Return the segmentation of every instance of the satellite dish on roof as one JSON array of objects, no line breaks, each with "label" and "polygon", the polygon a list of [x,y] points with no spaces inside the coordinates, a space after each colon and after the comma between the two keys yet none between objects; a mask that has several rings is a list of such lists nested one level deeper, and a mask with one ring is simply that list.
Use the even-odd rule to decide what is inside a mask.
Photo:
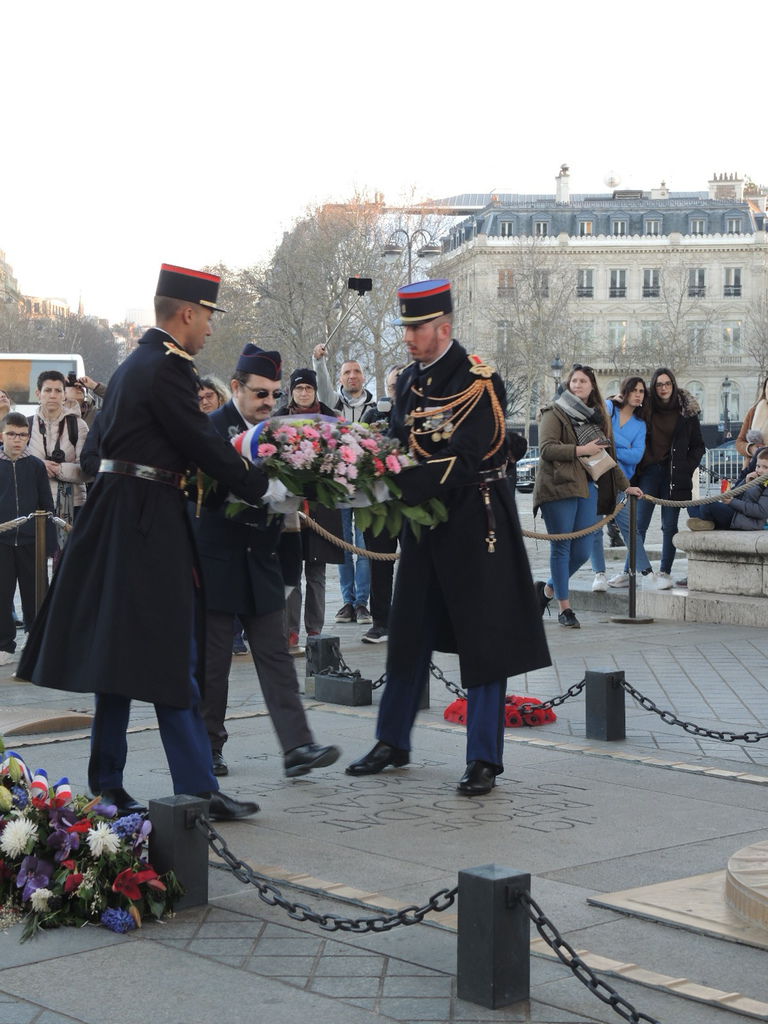
[{"label": "satellite dish on roof", "polygon": [[604,179],[604,184],[611,189],[616,189],[621,183],[621,176],[611,169]]}]

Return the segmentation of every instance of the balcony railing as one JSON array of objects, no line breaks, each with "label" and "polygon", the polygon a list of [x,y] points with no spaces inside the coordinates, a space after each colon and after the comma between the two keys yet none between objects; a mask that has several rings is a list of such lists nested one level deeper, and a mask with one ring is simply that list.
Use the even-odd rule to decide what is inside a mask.
[{"label": "balcony railing", "polygon": [[660,286],[643,286],[643,290],[642,293],[644,298],[658,298],[660,294]]},{"label": "balcony railing", "polygon": [[705,297],[706,293],[706,286],[689,286],[688,291],[688,296],[694,298],[701,298]]},{"label": "balcony railing", "polygon": [[609,298],[622,298],[626,297],[626,286],[611,286],[609,289]]},{"label": "balcony railing", "polygon": [[593,298],[594,292],[594,288],[590,286],[577,286],[576,291],[577,297],[589,298]]},{"label": "balcony railing", "polygon": [[741,285],[724,285],[724,297],[740,297],[742,292]]}]

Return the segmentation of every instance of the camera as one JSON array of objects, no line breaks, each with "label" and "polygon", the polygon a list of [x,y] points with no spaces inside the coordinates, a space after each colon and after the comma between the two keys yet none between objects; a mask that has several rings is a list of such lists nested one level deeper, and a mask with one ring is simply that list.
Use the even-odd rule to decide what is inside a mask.
[{"label": "camera", "polygon": [[78,381],[76,373],[74,371],[70,371],[67,375],[66,381],[66,385],[71,387],[74,386],[78,386]]},{"label": "camera", "polygon": [[49,457],[49,460],[60,464],[65,461],[65,452],[58,446],[54,448]]}]

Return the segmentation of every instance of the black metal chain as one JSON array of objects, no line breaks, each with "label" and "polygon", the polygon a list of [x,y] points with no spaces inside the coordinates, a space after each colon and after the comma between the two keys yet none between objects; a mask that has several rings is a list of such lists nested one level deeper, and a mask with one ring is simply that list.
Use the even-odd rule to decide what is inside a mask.
[{"label": "black metal chain", "polygon": [[195,818],[195,825],[206,837],[210,847],[227,865],[232,872],[240,881],[254,885],[260,899],[268,905],[285,910],[292,919],[316,924],[325,931],[342,931],[360,934],[385,932],[399,925],[411,925],[421,923],[428,913],[445,911],[454,904],[459,888],[440,890],[430,897],[427,903],[421,906],[411,905],[396,912],[364,918],[344,918],[336,914],[316,912],[304,904],[287,900],[271,881],[259,875],[229,850],[224,839],[214,828],[204,814]]},{"label": "black metal chain", "polygon": [[748,743],[756,743],[763,739],[768,738],[768,732],[749,731],[741,734],[737,734],[731,731],[721,731],[707,728],[678,718],[674,713],[659,708],[654,701],[641,693],[627,681],[619,681],[624,690],[632,696],[643,708],[656,714],[667,724],[679,726],[689,733],[703,737],[728,742],[742,741]]},{"label": "black metal chain", "polygon": [[562,936],[552,921],[545,915],[536,901],[527,893],[518,893],[518,898],[522,903],[541,937],[555,953],[561,962],[571,970],[577,979],[602,1001],[610,1006],[620,1016],[633,1024],[644,1022],[648,1024],[661,1024],[658,1020],[639,1011],[606,982],[593,971]]},{"label": "black metal chain", "polygon": [[462,689],[447,678],[441,669],[432,662],[430,662],[429,669],[434,678],[443,683],[448,690],[457,698],[466,699],[467,693]]},{"label": "black metal chain", "polygon": [[567,700],[580,694],[586,686],[586,677],[579,682],[570,686],[564,693],[539,704],[523,704],[518,707],[519,713],[528,713],[545,711],[562,705]]}]

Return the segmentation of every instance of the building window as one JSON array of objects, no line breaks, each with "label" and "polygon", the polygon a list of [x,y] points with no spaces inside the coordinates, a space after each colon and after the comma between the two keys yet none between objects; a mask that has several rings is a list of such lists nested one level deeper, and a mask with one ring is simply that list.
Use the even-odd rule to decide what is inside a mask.
[{"label": "building window", "polygon": [[722,351],[724,356],[740,356],[741,352],[741,339],[742,321],[737,320],[723,322],[722,329]]},{"label": "building window", "polygon": [[701,235],[705,234],[706,226],[706,222],[704,218],[691,218],[690,223],[690,235]]},{"label": "building window", "polygon": [[593,279],[593,269],[579,269],[577,272],[577,282],[576,293],[577,297],[587,298],[592,298],[594,294]]},{"label": "building window", "polygon": [[706,280],[704,268],[689,268],[688,297],[699,298],[706,297]]},{"label": "building window", "polygon": [[513,237],[515,233],[514,230],[514,223],[511,221],[500,221],[500,233],[501,237]]},{"label": "building window", "polygon": [[687,337],[691,357],[704,357],[706,350],[707,326],[705,321],[692,321],[687,323]]},{"label": "building window", "polygon": [[628,321],[623,320],[619,321],[608,321],[608,338],[609,350],[612,354],[619,353],[626,353],[627,347],[627,333]]},{"label": "building window", "polygon": [[659,297],[660,293],[660,270],[657,268],[647,268],[643,270],[643,297],[648,298],[655,297]]},{"label": "building window", "polygon": [[696,400],[703,412],[704,404],[704,389],[703,385],[700,381],[694,380],[686,383],[685,388]]},{"label": "building window", "polygon": [[726,232],[729,234],[741,234],[741,217],[735,217],[733,218],[727,218],[726,223]]},{"label": "building window", "polygon": [[549,221],[534,221],[534,235],[537,237],[543,237],[549,234]]},{"label": "building window", "polygon": [[579,236],[585,237],[586,236],[591,236],[593,233],[593,221],[589,220],[584,220],[579,222]]},{"label": "building window", "polygon": [[660,321],[641,321],[640,330],[641,341],[644,345],[653,346],[657,345],[660,340]]},{"label": "building window", "polygon": [[498,297],[506,297],[512,294],[514,287],[514,274],[513,270],[498,270]]},{"label": "building window", "polygon": [[645,234],[650,235],[657,236],[661,234],[661,227],[662,223],[660,219],[647,219],[645,222]]},{"label": "building window", "polygon": [[549,271],[545,270],[535,270],[533,277],[533,285],[534,295],[538,298],[549,298]]},{"label": "building window", "polygon": [[512,325],[510,321],[503,320],[497,322],[496,339],[497,357],[500,361],[506,353],[512,335],[511,331]]},{"label": "building window", "polygon": [[610,270],[609,298],[622,298],[626,297],[626,270],[620,269]]},{"label": "building window", "polygon": [[612,234],[616,236],[627,236],[628,222],[623,219],[617,219],[612,222]]},{"label": "building window", "polygon": [[581,351],[582,355],[590,351],[594,343],[595,331],[594,321],[588,321],[575,321],[573,325],[573,329],[577,344],[577,348]]},{"label": "building window", "polygon": [[735,268],[731,267],[725,269],[724,297],[740,297],[742,293],[741,286],[741,268]]}]

